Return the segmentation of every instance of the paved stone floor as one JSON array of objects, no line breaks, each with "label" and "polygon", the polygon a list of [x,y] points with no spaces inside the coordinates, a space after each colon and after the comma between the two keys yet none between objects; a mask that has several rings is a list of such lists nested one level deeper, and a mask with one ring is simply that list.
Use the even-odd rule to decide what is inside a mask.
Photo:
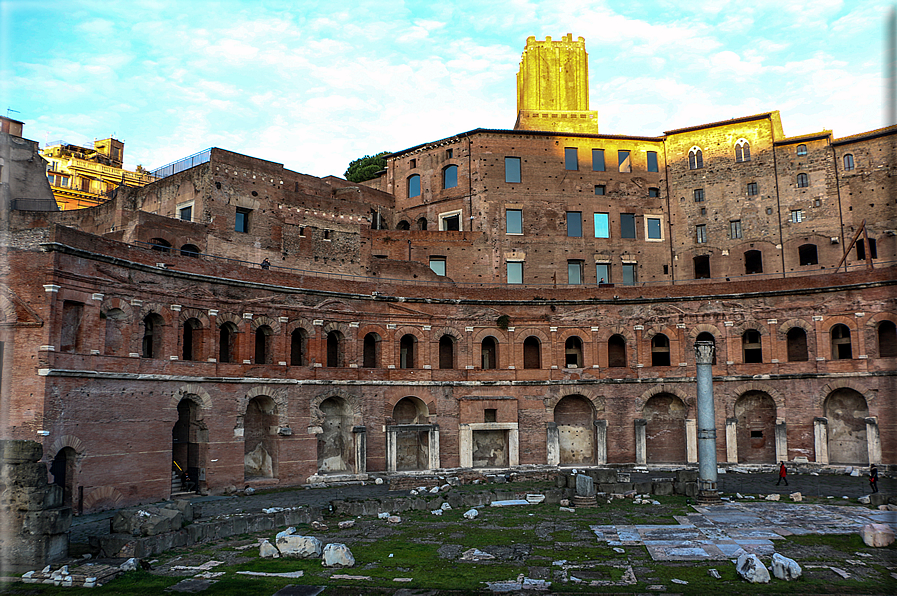
[{"label": "paved stone floor", "polygon": [[792,535],[817,534],[842,534],[858,532],[863,525],[871,523],[887,523],[897,528],[897,512],[879,511],[857,506],[763,502],[733,502],[709,506],[695,506],[696,513],[674,517],[680,525],[596,525],[591,527],[600,541],[605,541],[611,546],[645,546],[652,558],[658,561],[682,561],[723,560],[735,558],[745,552],[768,557],[776,551],[773,541]]}]

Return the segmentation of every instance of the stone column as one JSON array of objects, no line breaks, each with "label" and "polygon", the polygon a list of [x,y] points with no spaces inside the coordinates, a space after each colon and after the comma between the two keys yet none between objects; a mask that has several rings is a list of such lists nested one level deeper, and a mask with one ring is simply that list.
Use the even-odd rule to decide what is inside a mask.
[{"label": "stone column", "polygon": [[821,464],[829,464],[827,445],[827,418],[817,416],[814,420],[814,440],[815,462]]},{"label": "stone column", "polygon": [[694,463],[698,462],[697,433],[697,423],[695,419],[685,419],[686,449],[686,459],[687,463]]},{"label": "stone column", "polygon": [[595,434],[596,447],[595,460],[597,465],[605,465],[607,462],[607,420],[595,420],[594,422],[596,436]]},{"label": "stone column", "polygon": [[868,457],[870,465],[880,463],[881,459],[881,445],[879,427],[876,417],[865,417],[866,429]]},{"label": "stone column", "polygon": [[362,426],[353,427],[355,454],[355,473],[360,475],[366,473],[366,427]]},{"label": "stone column", "polygon": [[778,418],[776,422],[775,431],[775,441],[776,461],[788,461],[787,435],[787,428],[786,423],[783,418]]},{"label": "stone column", "polygon": [[396,458],[396,451],[397,435],[395,427],[388,426],[386,429],[386,456],[387,472],[396,472],[397,467]]},{"label": "stone column", "polygon": [[558,466],[560,461],[559,431],[555,422],[548,422],[546,429],[546,437],[547,465],[554,466]]},{"label": "stone column", "polygon": [[509,466],[512,467],[519,466],[519,433],[515,423],[515,428],[508,429],[508,440],[509,454],[508,452]]},{"label": "stone column", "polygon": [[716,444],[715,413],[713,397],[712,372],[712,364],[715,345],[711,342],[695,342],[695,346],[697,386],[697,433],[699,466],[698,493],[698,499],[703,502],[716,502],[720,501],[717,489],[717,467]]},{"label": "stone column", "polygon": [[634,419],[635,441],[635,449],[636,465],[646,465],[646,427],[647,421],[644,419]]},{"label": "stone column", "polygon": [[737,436],[737,418],[726,418],[726,443],[727,463],[738,463]]},{"label": "stone column", "polygon": [[472,431],[469,424],[459,424],[459,451],[460,467],[465,468],[472,468]]},{"label": "stone column", "polygon": [[439,438],[439,426],[434,424],[429,431],[429,460],[428,465],[430,470],[435,470],[441,467],[440,449]]}]

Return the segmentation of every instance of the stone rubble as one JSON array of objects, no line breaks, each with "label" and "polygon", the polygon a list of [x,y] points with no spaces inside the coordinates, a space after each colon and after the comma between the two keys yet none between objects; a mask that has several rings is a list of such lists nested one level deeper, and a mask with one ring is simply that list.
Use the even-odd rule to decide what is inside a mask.
[{"label": "stone rubble", "polygon": [[800,578],[802,574],[802,570],[799,564],[795,561],[778,553],[773,553],[771,569],[775,577],[781,580],[790,581]]},{"label": "stone rubble", "polygon": [[769,573],[758,557],[753,554],[743,553],[737,558],[736,569],[737,573],[745,580],[752,583],[768,583],[770,579]]},{"label": "stone rubble", "polygon": [[276,546],[280,553],[284,557],[303,558],[303,559],[320,557],[322,553],[322,544],[321,540],[313,536],[293,535],[287,535],[281,537],[276,540]]},{"label": "stone rubble", "polygon": [[471,508],[471,509],[464,513],[463,516],[466,519],[470,520],[475,519],[478,515],[479,513],[477,509]]},{"label": "stone rubble", "polygon": [[864,542],[868,546],[878,548],[889,546],[895,541],[895,531],[887,524],[866,524],[861,529],[860,534]]},{"label": "stone rubble", "polygon": [[322,565],[326,567],[353,567],[355,564],[355,559],[350,550],[345,544],[339,543],[329,543],[324,547],[322,559]]}]

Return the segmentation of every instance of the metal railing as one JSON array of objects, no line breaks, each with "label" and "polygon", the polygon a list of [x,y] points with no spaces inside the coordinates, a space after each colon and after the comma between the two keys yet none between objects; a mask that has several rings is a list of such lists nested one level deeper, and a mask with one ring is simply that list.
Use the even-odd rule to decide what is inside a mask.
[{"label": "metal railing", "polygon": [[164,178],[173,175],[209,161],[212,148],[208,148],[195,154],[150,171],[149,174],[157,179]]}]

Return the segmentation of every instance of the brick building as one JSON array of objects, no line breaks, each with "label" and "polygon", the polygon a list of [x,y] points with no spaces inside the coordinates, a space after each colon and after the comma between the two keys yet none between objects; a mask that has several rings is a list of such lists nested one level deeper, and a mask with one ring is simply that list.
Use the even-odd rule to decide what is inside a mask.
[{"label": "brick building", "polygon": [[[7,276],[0,299],[5,434],[44,442],[45,458],[71,501],[85,511],[167,497],[172,490],[172,461],[211,493],[232,485],[272,486],[439,469],[575,465],[683,465],[696,462],[694,341],[711,339],[717,348],[714,369],[719,461],[744,464],[804,461],[811,465],[896,464],[897,440],[894,405],[897,307],[894,300],[895,222],[890,176],[897,127],[838,139],[829,132],[788,138],[776,111],[643,137],[600,134],[582,95],[584,45],[567,36],[560,42],[528,40],[518,84],[519,112],[515,130],[477,129],[394,153],[383,176],[362,185],[292,172],[281,165],[213,148],[206,162],[140,188],[124,189],[103,205],[72,212],[10,211],[3,238]],[[528,92],[529,57],[557,61],[568,92],[547,102],[548,84]]]}]

